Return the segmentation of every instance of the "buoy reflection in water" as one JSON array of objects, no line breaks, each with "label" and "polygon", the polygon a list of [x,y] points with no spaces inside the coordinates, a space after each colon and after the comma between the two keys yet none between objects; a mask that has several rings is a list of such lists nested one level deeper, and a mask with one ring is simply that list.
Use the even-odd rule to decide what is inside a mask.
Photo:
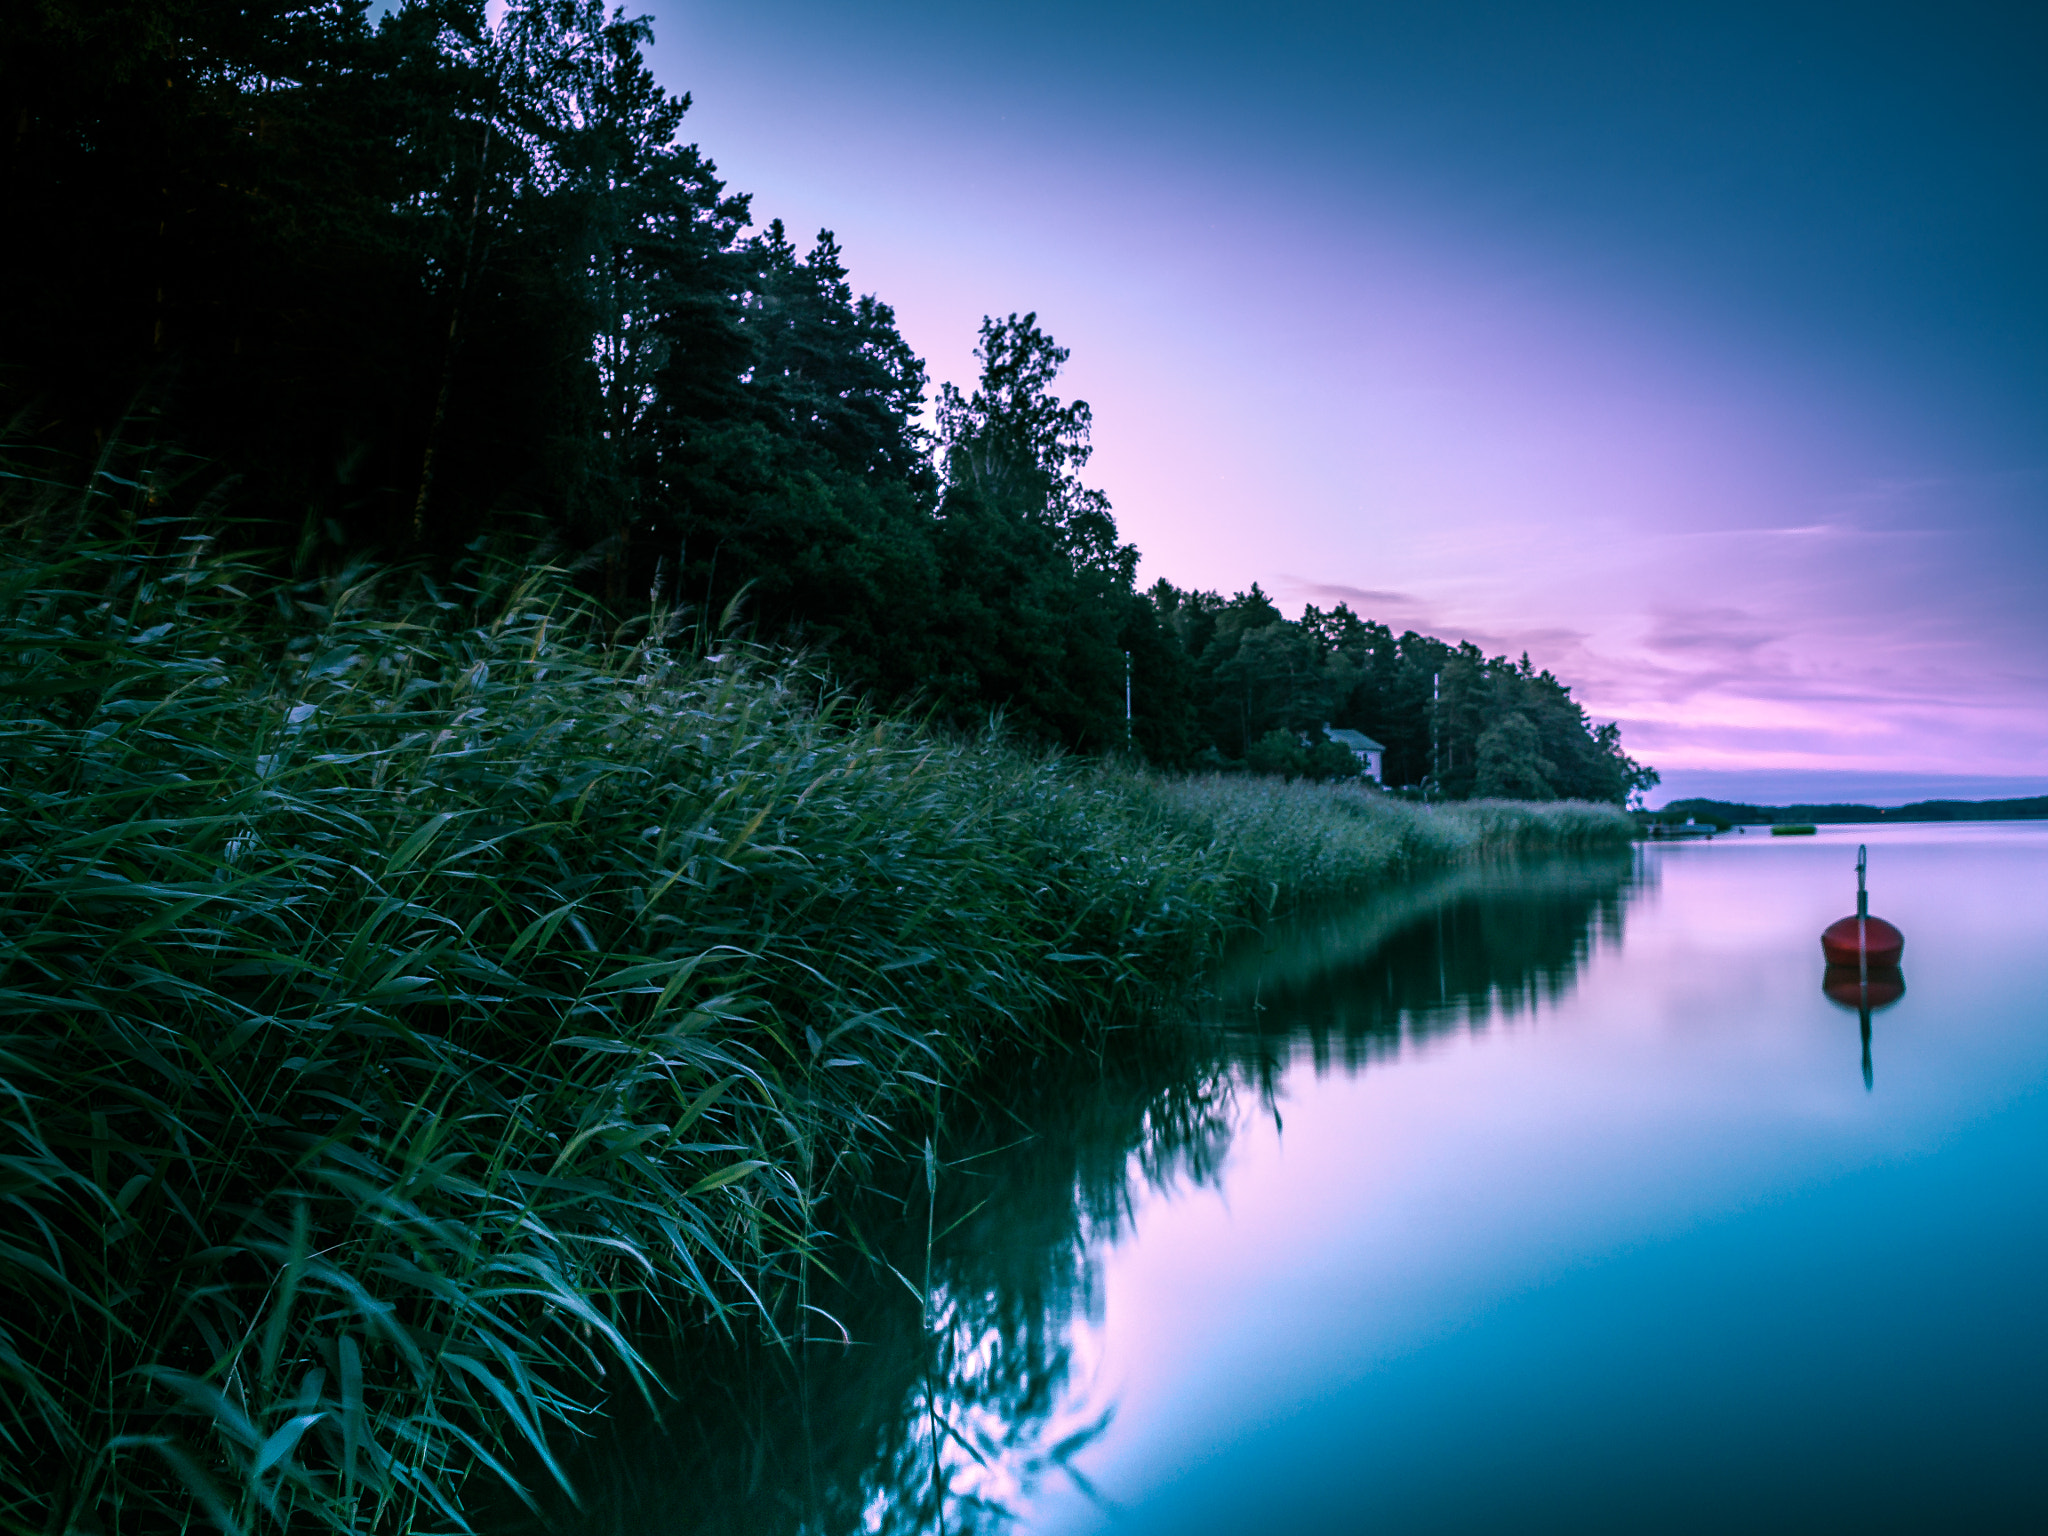
[{"label": "buoy reflection in water", "polygon": [[1825,968],[1822,991],[1833,1003],[1859,1014],[1862,1044],[1862,1067],[1866,1091],[1873,1087],[1873,1069],[1871,1053],[1871,1015],[1900,1001],[1906,991],[1903,975],[1899,966],[1864,966],[1853,964],[1830,964]]}]

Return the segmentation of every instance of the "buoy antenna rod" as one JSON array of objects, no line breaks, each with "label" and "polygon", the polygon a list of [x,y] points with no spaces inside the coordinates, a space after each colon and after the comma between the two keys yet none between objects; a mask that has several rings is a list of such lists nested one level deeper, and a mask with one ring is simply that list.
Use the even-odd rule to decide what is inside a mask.
[{"label": "buoy antenna rod", "polygon": [[1859,976],[1864,1008],[1868,1008],[1869,968],[1869,957],[1867,897],[1865,878],[1867,859],[1867,847],[1859,844],[1858,859],[1858,909],[1857,932]]}]

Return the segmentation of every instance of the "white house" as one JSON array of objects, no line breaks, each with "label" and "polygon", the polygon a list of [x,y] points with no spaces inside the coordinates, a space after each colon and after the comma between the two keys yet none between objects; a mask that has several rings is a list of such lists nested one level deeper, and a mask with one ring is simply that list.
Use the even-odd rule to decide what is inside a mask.
[{"label": "white house", "polygon": [[1322,731],[1328,739],[1349,749],[1361,762],[1363,776],[1383,784],[1382,762],[1385,749],[1382,744],[1358,731],[1346,729],[1335,729],[1326,724]]}]

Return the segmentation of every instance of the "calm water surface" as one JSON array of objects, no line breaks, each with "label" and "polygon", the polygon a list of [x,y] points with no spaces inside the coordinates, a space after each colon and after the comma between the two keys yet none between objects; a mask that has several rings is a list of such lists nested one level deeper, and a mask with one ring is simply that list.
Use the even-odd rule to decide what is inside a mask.
[{"label": "calm water surface", "polygon": [[[932,1353],[908,1284],[850,1281],[831,1304],[859,1344],[812,1348],[796,1367],[746,1352],[687,1368],[719,1391],[622,1436],[593,1462],[599,1487],[564,1530],[932,1530],[932,1435],[942,1444],[947,1527],[1065,1536],[1102,1532],[1972,1532],[2048,1530],[2048,826],[1982,825],[1827,829],[1813,839],[1733,835],[1606,860],[1457,875],[1386,902],[1279,930],[1229,967],[1207,1028],[1085,1078],[1050,1075],[1012,1113],[955,1138],[939,1195]],[[1904,929],[1906,996],[1872,1020],[1868,1089],[1858,1018],[1822,996],[1818,932],[1853,907],[1855,844],[1871,844],[1872,910]],[[924,1204],[909,1183],[902,1198],[847,1217],[906,1276],[923,1262]]]}]

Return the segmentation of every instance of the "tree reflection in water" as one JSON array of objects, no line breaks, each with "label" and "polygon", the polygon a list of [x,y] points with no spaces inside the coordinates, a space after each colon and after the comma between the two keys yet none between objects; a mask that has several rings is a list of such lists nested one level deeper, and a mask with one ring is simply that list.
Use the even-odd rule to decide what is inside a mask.
[{"label": "tree reflection in water", "polygon": [[1319,1073],[1336,1064],[1355,1072],[1377,1057],[1458,1028],[1484,1029],[1496,1018],[1510,1019],[1568,991],[1581,964],[1598,944],[1619,944],[1623,910],[1632,892],[1655,875],[1655,866],[1625,851],[1605,857],[1490,865],[1454,872],[1360,908],[1305,915],[1245,943],[1227,958],[1220,975],[1214,1017],[1308,1049]]},{"label": "tree reflection in water", "polygon": [[[759,1536],[1000,1531],[1017,1501],[1046,1476],[1080,1477],[1066,1463],[1109,1422],[1075,1377],[1074,1322],[1096,1303],[1091,1255],[1123,1229],[1142,1189],[1215,1181],[1243,1107],[1268,1107],[1282,1068],[1305,1052],[1318,1070],[1357,1070],[1406,1044],[1520,1013],[1564,992],[1595,945],[1619,939],[1623,907],[1647,869],[1627,855],[1461,871],[1361,906],[1300,917],[1247,940],[1223,964],[1210,1003],[1190,1022],[1114,1033],[1097,1058],[1014,1063],[998,1099],[947,1106],[934,1195],[922,1161],[878,1167],[826,1217],[842,1240],[809,1277],[810,1314],[800,1313],[793,1281],[778,1314],[811,1318],[808,1341],[773,1342],[751,1324],[695,1331],[660,1357],[674,1395],[653,1409],[623,1400],[570,1464],[580,1499],[495,1528],[576,1536]],[[929,1257],[930,1327],[920,1299]]]}]

